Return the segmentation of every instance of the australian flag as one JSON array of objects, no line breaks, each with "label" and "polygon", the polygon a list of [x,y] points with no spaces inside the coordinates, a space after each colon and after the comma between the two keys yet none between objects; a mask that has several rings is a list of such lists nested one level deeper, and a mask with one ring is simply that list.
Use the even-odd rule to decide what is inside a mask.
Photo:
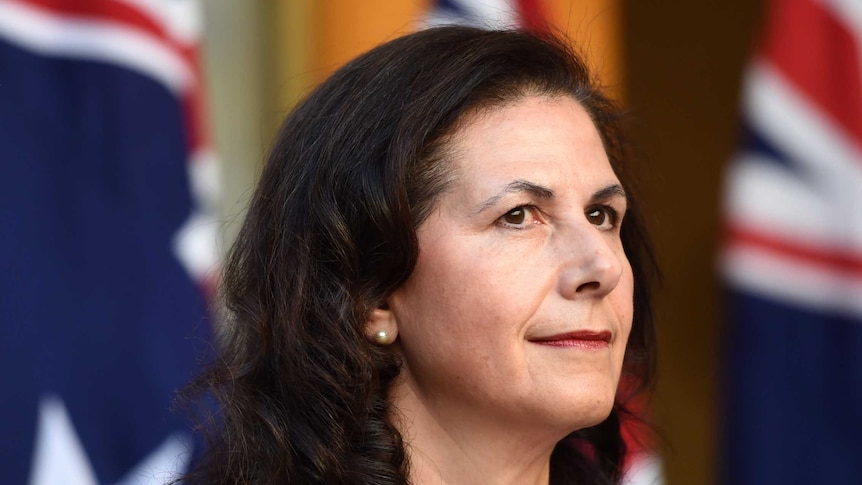
[{"label": "australian flag", "polygon": [[724,387],[722,483],[729,485],[862,484],[862,197],[862,3],[852,0],[769,0],[764,35],[745,77],[743,111],[743,143],[728,172],[726,199],[726,236],[722,265],[728,289]]},{"label": "australian flag", "polygon": [[485,28],[504,28],[515,29],[520,28],[536,31],[543,31],[547,26],[547,21],[544,9],[545,0],[436,0],[430,3],[430,7],[423,21],[424,26],[429,27],[441,25],[464,25]]},{"label": "australian flag", "polygon": [[172,399],[197,368],[197,354],[209,335],[205,301],[208,272],[215,260],[211,217],[214,166],[200,121],[200,82],[194,58],[198,26],[194,2],[181,0],[0,0],[0,375],[0,482],[9,484],[72,485],[165,483],[183,469],[194,451],[187,421],[168,410]]}]

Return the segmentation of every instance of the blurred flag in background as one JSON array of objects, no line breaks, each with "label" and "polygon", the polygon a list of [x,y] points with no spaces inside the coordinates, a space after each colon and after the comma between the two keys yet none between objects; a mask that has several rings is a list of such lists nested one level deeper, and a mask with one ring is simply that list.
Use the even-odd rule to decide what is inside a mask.
[{"label": "blurred flag in background", "polygon": [[862,92],[860,38],[862,34],[862,4],[853,0],[771,0],[768,4],[764,35],[744,80],[743,143],[728,171],[726,193],[726,238],[722,266],[728,287],[726,330],[722,484],[848,484],[862,481],[862,281]]},{"label": "blurred flag in background", "polygon": [[182,387],[196,368],[195,353],[209,332],[205,316],[206,278],[215,260],[215,230],[209,215],[214,203],[215,169],[201,121],[201,88],[195,53],[199,28],[195,2],[188,0],[0,0],[0,365],[3,390],[0,399],[0,482],[14,484],[163,483],[188,462],[191,440],[186,423],[168,410],[174,391]]},{"label": "blurred flag in background", "polygon": [[425,20],[425,26],[429,27],[440,25],[465,25],[488,28],[523,28],[534,31],[543,31],[548,25],[547,14],[543,0],[437,0],[432,2]]}]

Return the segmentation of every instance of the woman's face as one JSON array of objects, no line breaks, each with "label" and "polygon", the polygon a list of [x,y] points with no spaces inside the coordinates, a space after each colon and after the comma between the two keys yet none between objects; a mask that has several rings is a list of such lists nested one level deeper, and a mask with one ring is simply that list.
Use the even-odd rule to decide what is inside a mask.
[{"label": "woman's face", "polygon": [[455,176],[454,185],[440,196],[436,208],[418,230],[419,258],[412,276],[389,299],[403,361],[402,378],[396,390],[396,406],[432,416],[436,423],[483,420],[566,432],[601,422],[611,411],[632,321],[633,276],[620,239],[620,224],[626,209],[626,198],[608,160],[597,131],[585,110],[570,97],[529,96],[513,103],[469,115],[449,145]]}]

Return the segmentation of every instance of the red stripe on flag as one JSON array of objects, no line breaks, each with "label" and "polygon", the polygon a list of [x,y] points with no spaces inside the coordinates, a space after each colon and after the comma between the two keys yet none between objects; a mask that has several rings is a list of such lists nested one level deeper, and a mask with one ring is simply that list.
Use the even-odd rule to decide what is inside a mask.
[{"label": "red stripe on flag", "polygon": [[862,277],[862,254],[855,254],[841,250],[825,248],[788,241],[779,237],[743,227],[739,225],[729,224],[726,228],[726,240],[729,247],[738,245],[758,248],[785,258],[820,267],[833,272],[852,275],[856,277]]},{"label": "red stripe on flag", "polygon": [[623,375],[619,383],[617,394],[618,401],[628,412],[620,414],[620,428],[623,439],[627,446],[625,461],[625,467],[631,466],[633,456],[651,452],[655,449],[655,430],[647,420],[650,399],[651,395],[650,391],[640,390],[631,376]]},{"label": "red stripe on flag", "polygon": [[154,38],[176,54],[189,66],[191,72],[197,73],[195,68],[196,62],[196,53],[194,47],[180,43],[157,21],[144,12],[130,5],[121,2],[102,0],[9,0],[17,3],[46,11],[55,15],[83,20],[107,22],[118,24],[135,31],[140,32]]},{"label": "red stripe on flag", "polygon": [[770,4],[771,10],[761,51],[763,56],[838,124],[858,145],[862,145],[862,78],[860,74],[859,50],[852,34],[828,8],[811,0],[772,0]]},{"label": "red stripe on flag", "polygon": [[520,24],[522,27],[533,32],[541,33],[548,31],[548,26],[546,16],[544,10],[543,0],[516,0],[515,4],[519,16]]},{"label": "red stripe on flag", "polygon": [[56,16],[86,21],[96,21],[117,24],[134,31],[139,32],[154,39],[178,56],[185,64],[194,77],[193,84],[183,94],[182,102],[189,147],[192,152],[209,145],[208,128],[205,119],[203,93],[200,81],[201,77],[198,63],[196,46],[182,43],[172,36],[164,26],[146,12],[121,2],[101,0],[88,1],[66,0],[11,0],[20,4],[39,9]]}]

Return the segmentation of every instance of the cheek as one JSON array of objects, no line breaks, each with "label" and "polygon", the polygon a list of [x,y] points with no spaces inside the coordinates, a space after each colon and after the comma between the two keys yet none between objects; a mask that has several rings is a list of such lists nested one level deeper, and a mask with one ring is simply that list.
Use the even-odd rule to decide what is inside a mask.
[{"label": "cheek", "polygon": [[435,254],[427,254],[428,259],[419,261],[413,275],[396,296],[405,330],[409,333],[423,333],[443,332],[451,338],[484,335],[493,335],[494,322],[498,322],[508,313],[507,304],[513,298],[504,291],[508,286],[499,283],[500,279],[487,271],[479,261],[454,257],[455,253],[444,251],[445,255],[439,257]]},{"label": "cheek", "polygon": [[[478,331],[486,324],[507,316],[515,318],[520,314],[529,311],[531,296],[541,284],[529,270],[539,271],[538,266],[524,259],[531,252],[520,250],[516,251],[511,247],[501,248],[485,235],[473,236],[457,235],[456,229],[444,226],[443,230],[430,231],[420,236],[420,254],[412,275],[399,291],[406,308],[414,317],[421,318],[436,314],[447,315],[448,319],[438,324],[460,333],[472,329]],[[471,324],[465,328],[466,321]]]},{"label": "cheek", "polygon": [[479,245],[472,246],[459,239],[457,248],[438,240],[438,244],[426,244],[411,277],[393,296],[404,351],[424,361],[437,360],[440,366],[444,360],[453,364],[484,366],[500,355],[516,352],[515,346],[524,330],[524,324],[535,309],[537,298],[531,298],[543,284],[524,270],[536,266],[523,263],[523,258],[510,260]]},{"label": "cheek", "polygon": [[[626,259],[624,271],[616,288],[612,293],[612,302],[619,326],[618,330],[621,342],[627,343],[632,328],[633,317],[634,280],[631,267]],[[624,344],[617,353],[616,357],[621,365],[625,350]]]}]

